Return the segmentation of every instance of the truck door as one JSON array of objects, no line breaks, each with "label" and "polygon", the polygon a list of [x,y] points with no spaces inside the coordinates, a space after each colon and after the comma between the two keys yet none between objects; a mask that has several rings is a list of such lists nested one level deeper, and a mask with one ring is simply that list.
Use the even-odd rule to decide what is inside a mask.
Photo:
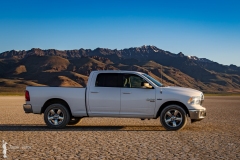
[{"label": "truck door", "polygon": [[92,83],[88,91],[88,101],[89,111],[88,111],[90,116],[119,116],[120,110],[120,83],[119,74],[115,73],[96,73],[95,78],[93,78],[91,83]]},{"label": "truck door", "polygon": [[123,76],[123,86],[121,89],[121,109],[120,113],[121,117],[134,117],[138,118],[138,117],[142,118],[147,117],[153,117],[154,113],[155,105],[155,99],[156,101],[155,94],[155,89],[144,88],[142,85],[146,80],[139,76],[134,74],[122,74]]}]

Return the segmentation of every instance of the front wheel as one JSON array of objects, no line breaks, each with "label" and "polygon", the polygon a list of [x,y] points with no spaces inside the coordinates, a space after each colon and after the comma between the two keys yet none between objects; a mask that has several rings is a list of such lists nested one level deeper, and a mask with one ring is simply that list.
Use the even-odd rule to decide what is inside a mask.
[{"label": "front wheel", "polygon": [[53,128],[57,129],[64,128],[68,123],[70,119],[70,114],[68,110],[64,105],[55,103],[57,104],[52,104],[46,108],[45,112],[44,113],[44,120],[47,125],[49,128]]},{"label": "front wheel", "polygon": [[68,123],[68,125],[74,125],[80,122],[82,118],[80,118],[72,117]]},{"label": "front wheel", "polygon": [[160,115],[160,121],[162,125],[166,130],[170,130],[174,131],[179,130],[183,128],[184,128],[187,123],[187,115],[184,109],[181,107],[177,105],[170,105],[166,107],[162,110],[162,111]]}]

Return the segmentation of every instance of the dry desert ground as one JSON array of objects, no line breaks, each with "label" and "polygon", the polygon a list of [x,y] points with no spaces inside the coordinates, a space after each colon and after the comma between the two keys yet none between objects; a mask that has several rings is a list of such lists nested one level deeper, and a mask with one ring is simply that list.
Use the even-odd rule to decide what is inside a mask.
[{"label": "dry desert ground", "polygon": [[[7,146],[6,159],[100,159],[191,159],[240,159],[240,96],[232,97],[206,97],[204,104],[207,109],[207,117],[202,121],[187,125],[182,131],[166,131],[160,124],[159,119],[153,120],[128,119],[126,118],[121,119],[115,118],[85,118],[78,124],[74,126],[68,126],[64,129],[60,130],[47,129],[43,119],[43,115],[25,114],[22,108],[24,101],[24,97],[12,96],[0,96],[0,139],[8,143]],[[0,145],[0,159],[3,159],[2,144]]]}]

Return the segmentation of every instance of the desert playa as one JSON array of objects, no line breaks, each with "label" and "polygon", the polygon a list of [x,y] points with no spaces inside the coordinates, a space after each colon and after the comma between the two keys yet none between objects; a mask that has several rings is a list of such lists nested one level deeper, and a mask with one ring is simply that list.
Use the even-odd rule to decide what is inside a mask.
[{"label": "desert playa", "polygon": [[[46,127],[43,119],[43,115],[25,114],[22,108],[24,101],[24,97],[20,96],[0,96],[0,140],[7,142],[7,154],[8,159],[240,159],[240,123],[239,119],[240,111],[240,96],[223,96],[219,97],[213,96],[206,97],[204,104],[207,109],[207,116],[204,120],[187,126],[182,131],[165,131],[160,124],[159,119],[153,120],[146,120],[121,118],[84,118],[81,122],[74,126],[68,126],[64,129],[58,130],[53,130]],[[0,159],[3,158],[2,149],[1,149]]]}]

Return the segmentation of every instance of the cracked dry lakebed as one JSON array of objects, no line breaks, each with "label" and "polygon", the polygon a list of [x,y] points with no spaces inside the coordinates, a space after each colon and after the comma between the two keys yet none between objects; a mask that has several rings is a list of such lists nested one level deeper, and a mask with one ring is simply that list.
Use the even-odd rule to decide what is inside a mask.
[{"label": "cracked dry lakebed", "polygon": [[[24,103],[24,97],[18,96],[0,96],[0,140],[6,142],[6,159],[100,159],[192,159],[240,159],[240,96],[226,96],[218,97],[210,96],[205,98],[204,106],[207,108],[207,117],[203,120],[192,124],[188,123],[186,127],[180,131],[167,131],[161,126],[159,118],[154,120],[145,120],[126,118],[84,118],[79,124],[72,126],[68,126],[64,129],[56,130],[47,128],[43,119],[43,115],[31,114],[25,114],[22,107]],[[0,159],[4,159],[3,147],[0,147]]]}]

